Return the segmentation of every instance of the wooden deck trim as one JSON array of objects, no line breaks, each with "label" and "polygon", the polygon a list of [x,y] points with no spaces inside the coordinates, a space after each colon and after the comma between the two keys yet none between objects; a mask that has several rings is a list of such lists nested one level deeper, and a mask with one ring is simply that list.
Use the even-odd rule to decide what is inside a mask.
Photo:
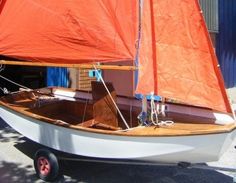
[{"label": "wooden deck trim", "polygon": [[[0,105],[1,105],[7,109],[34,119],[44,122],[67,128],[89,132],[110,135],[127,136],[154,137],[177,137],[186,136],[207,135],[225,133],[229,133],[236,129],[236,124],[224,125],[224,126],[212,124],[193,124],[179,123],[173,124],[176,125],[181,128],[180,129],[176,129],[172,128],[175,126],[165,127],[145,127],[135,128],[131,130],[124,132],[126,131],[113,131],[97,129],[88,128],[77,125],[71,125],[67,123],[66,122],[53,120],[49,118],[43,116],[37,115],[34,114],[25,110],[25,108],[21,107],[12,106],[3,102],[0,99]],[[202,127],[203,129],[195,131],[194,130],[192,131],[185,127],[190,127],[192,126],[200,128]],[[214,130],[212,130],[212,127],[214,127]]]}]

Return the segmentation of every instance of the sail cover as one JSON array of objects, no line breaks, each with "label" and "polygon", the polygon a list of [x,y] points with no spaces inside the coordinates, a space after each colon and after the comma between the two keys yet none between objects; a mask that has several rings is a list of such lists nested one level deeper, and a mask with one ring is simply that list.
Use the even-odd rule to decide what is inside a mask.
[{"label": "sail cover", "polygon": [[137,30],[137,10],[138,2],[135,0],[70,0],[63,1],[53,0],[26,0],[22,1],[10,0],[0,0],[0,55],[3,55],[25,60],[58,63],[72,63],[93,62],[100,61],[104,62],[108,61],[133,60],[135,53],[135,45]]},{"label": "sail cover", "polygon": [[157,95],[177,100],[188,104],[206,107],[226,112],[232,112],[227,98],[222,77],[217,61],[206,27],[199,5],[197,0],[151,0],[143,2],[142,31],[141,37],[139,62],[140,66],[139,75],[139,80],[137,88],[137,93],[149,94],[153,92]]}]

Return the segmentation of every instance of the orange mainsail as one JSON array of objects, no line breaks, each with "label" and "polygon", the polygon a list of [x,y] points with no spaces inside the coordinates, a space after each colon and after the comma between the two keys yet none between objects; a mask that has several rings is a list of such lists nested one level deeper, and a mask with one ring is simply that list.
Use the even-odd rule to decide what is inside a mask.
[{"label": "orange mainsail", "polygon": [[135,55],[135,45],[137,30],[136,20],[138,15],[137,8],[139,3],[135,0],[75,0],[60,1],[54,0],[34,0],[28,1],[2,0],[0,6],[0,55],[3,55],[15,58],[33,61],[40,61],[54,63],[74,63],[95,62],[100,61],[104,62],[108,61],[133,60]]},{"label": "orange mainsail", "polygon": [[139,80],[137,88],[137,93],[149,94],[153,92],[157,95],[181,101],[193,105],[200,106],[227,112],[231,112],[231,108],[227,98],[221,73],[217,61],[206,27],[199,5],[197,0],[151,0],[149,1],[144,1],[143,7],[142,28],[139,63],[140,65],[139,76]]}]

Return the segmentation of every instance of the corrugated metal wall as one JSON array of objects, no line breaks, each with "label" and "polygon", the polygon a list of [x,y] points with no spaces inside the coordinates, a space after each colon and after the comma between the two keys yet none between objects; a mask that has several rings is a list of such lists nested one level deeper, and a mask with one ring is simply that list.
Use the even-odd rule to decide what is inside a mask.
[{"label": "corrugated metal wall", "polygon": [[59,68],[49,67],[47,70],[47,86],[55,86],[68,87],[69,78],[68,75],[68,70],[65,68]]},{"label": "corrugated metal wall", "polygon": [[236,0],[219,0],[219,33],[217,36],[217,54],[225,82],[225,84],[227,88],[231,88],[236,86]]},{"label": "corrugated metal wall", "polygon": [[217,32],[219,31],[218,16],[218,0],[199,0],[201,7],[203,11],[204,17],[207,24],[208,28],[210,32]]}]

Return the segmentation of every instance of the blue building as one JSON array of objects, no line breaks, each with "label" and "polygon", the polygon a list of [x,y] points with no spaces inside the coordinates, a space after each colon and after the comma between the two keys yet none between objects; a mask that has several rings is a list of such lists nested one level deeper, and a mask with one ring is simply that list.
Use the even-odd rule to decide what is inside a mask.
[{"label": "blue building", "polygon": [[219,0],[219,32],[217,36],[217,41],[216,50],[219,61],[225,82],[226,87],[228,88],[232,88],[236,87],[236,1],[234,0]]},{"label": "blue building", "polygon": [[216,49],[216,52],[221,69],[225,82],[226,88],[232,88],[236,87],[236,0],[200,0],[205,19],[207,23],[208,28],[211,35],[212,41]]}]

